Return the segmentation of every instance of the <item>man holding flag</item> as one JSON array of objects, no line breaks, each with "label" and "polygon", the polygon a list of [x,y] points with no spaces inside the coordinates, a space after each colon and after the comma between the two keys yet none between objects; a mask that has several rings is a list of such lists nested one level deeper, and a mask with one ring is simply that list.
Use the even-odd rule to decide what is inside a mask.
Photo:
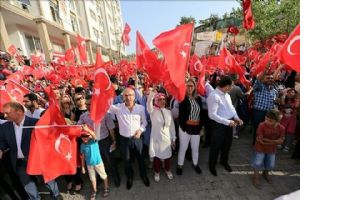
[{"label": "man holding flag", "polygon": [[[36,184],[32,180],[30,175],[26,171],[27,167],[27,163],[29,155],[30,146],[30,142],[33,128],[22,128],[25,126],[34,126],[38,120],[25,116],[23,106],[19,103],[14,102],[10,102],[3,105],[3,112],[8,121],[1,126],[0,137],[0,159],[2,159],[3,154],[6,149],[10,148],[9,154],[13,170],[16,172],[25,190],[31,199],[40,199]],[[50,190],[52,194],[54,199],[64,199],[60,194],[57,183],[54,179],[46,184]]]}]

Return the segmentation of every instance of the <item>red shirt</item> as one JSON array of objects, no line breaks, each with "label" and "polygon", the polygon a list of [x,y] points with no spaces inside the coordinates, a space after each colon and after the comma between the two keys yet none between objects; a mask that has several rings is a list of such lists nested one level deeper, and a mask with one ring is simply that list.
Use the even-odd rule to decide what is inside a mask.
[{"label": "red shirt", "polygon": [[[264,122],[263,122],[259,124],[257,131],[257,135],[256,137],[260,139],[264,139],[263,138],[275,140],[286,137],[285,136],[285,128],[281,124],[277,124],[276,127],[273,127],[269,126]],[[257,140],[254,147],[257,152],[268,153],[275,153],[277,148],[277,145],[262,144]]]}]

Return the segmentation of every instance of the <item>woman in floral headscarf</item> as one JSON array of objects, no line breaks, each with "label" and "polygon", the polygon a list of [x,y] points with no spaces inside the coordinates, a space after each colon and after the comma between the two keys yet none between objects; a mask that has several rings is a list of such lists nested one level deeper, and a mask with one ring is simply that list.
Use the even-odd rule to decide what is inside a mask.
[{"label": "woman in floral headscarf", "polygon": [[149,151],[150,157],[154,158],[153,164],[154,172],[154,180],[159,183],[160,177],[160,172],[162,161],[164,162],[164,166],[167,177],[171,180],[173,177],[171,170],[171,164],[172,148],[175,148],[175,139],[176,139],[174,122],[171,111],[165,108],[166,104],[166,98],[165,94],[161,93],[157,93],[153,90],[148,97],[147,108],[151,118],[152,127],[150,140]]}]

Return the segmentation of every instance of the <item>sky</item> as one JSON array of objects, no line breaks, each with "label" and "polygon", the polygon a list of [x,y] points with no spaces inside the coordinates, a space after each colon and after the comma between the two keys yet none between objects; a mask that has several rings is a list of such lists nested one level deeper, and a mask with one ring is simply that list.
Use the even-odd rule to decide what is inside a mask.
[{"label": "sky", "polygon": [[182,16],[191,16],[195,18],[197,25],[199,20],[208,18],[212,14],[217,14],[221,17],[226,12],[231,12],[233,6],[235,8],[239,7],[239,3],[235,0],[221,1],[223,0],[204,0],[195,1],[181,0],[177,1],[171,0],[172,1],[164,0],[157,1],[151,0],[121,0],[121,10],[123,18],[123,22],[129,24],[131,28],[131,31],[129,35],[131,39],[130,44],[126,49],[126,53],[129,54],[135,53],[136,37],[136,29],[140,32],[145,40],[152,49],[153,47],[152,40],[161,33],[175,28]]}]

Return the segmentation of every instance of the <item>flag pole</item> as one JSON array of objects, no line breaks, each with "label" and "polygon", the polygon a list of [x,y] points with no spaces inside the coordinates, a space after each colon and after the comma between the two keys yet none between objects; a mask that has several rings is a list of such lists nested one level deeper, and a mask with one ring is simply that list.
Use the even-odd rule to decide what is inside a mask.
[{"label": "flag pole", "polygon": [[57,128],[70,127],[68,128],[73,127],[82,127],[82,125],[43,125],[41,126],[25,126],[21,127],[24,129],[29,128]]}]

